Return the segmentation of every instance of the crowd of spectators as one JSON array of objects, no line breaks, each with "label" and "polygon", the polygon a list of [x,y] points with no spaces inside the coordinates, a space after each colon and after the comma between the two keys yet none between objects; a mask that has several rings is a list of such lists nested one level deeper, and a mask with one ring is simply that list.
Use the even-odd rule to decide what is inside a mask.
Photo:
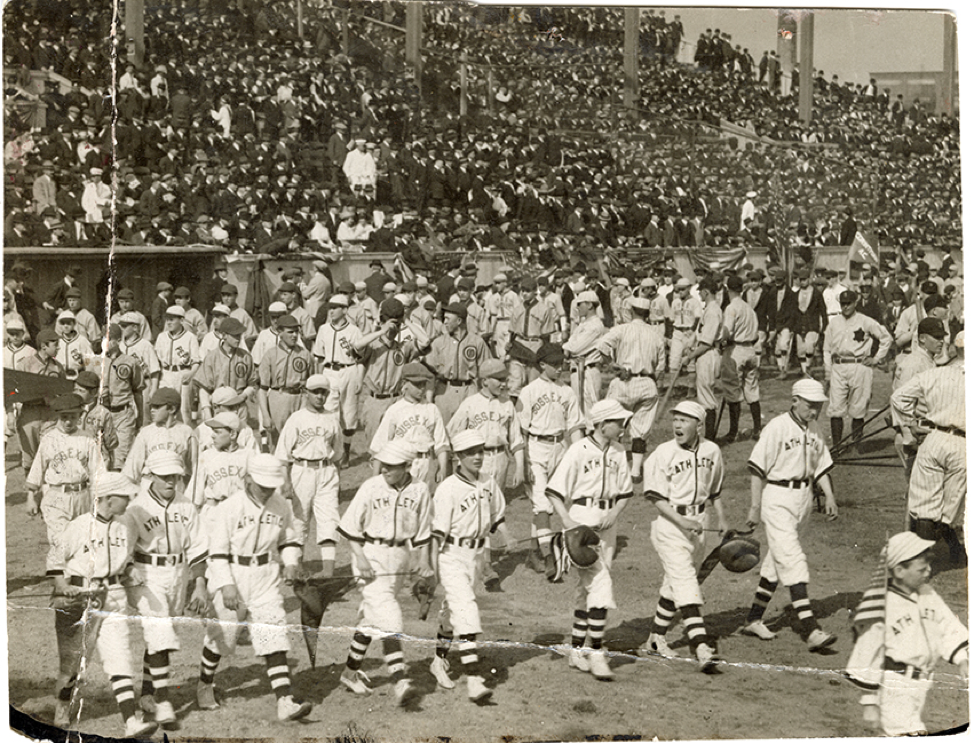
[{"label": "crowd of spectators", "polygon": [[[635,111],[621,108],[623,9],[599,8],[506,9],[427,3],[423,76],[417,82],[404,63],[404,35],[384,24],[404,25],[404,3],[354,3],[347,8],[305,2],[302,39],[289,7],[245,1],[159,4],[145,9],[145,65],[136,70],[113,40],[110,9],[77,0],[11,4],[5,9],[5,95],[30,99],[31,69],[57,74],[35,93],[46,106],[44,118],[31,103],[5,106],[5,245],[157,245],[216,244],[237,252],[400,250],[420,261],[442,250],[515,250],[527,261],[559,262],[610,246],[842,245],[858,227],[876,233],[882,244],[956,245],[961,238],[957,118],[935,117],[876,88],[815,77],[815,119],[809,127],[798,122],[796,91],[780,92],[778,65],[757,63],[718,29],[705,31],[688,56],[681,20],[642,12],[639,100]],[[459,61],[463,51],[468,62],[468,110],[460,119]],[[723,119],[752,132],[753,139],[720,137]],[[115,98],[105,73],[118,58]],[[342,24],[350,18],[348,53],[342,51]]]}]

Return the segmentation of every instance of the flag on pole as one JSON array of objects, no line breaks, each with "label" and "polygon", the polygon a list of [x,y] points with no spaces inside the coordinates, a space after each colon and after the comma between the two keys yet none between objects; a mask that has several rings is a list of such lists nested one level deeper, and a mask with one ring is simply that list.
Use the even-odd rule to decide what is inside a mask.
[{"label": "flag on pole", "polygon": [[860,637],[868,628],[877,623],[884,621],[885,615],[888,574],[886,565],[887,559],[887,547],[885,547],[880,556],[878,564],[864,593],[851,618],[854,640]]},{"label": "flag on pole", "polygon": [[871,263],[876,266],[880,263],[877,246],[872,236],[866,236],[861,231],[857,231],[850,247],[848,257],[848,261],[860,260]]}]

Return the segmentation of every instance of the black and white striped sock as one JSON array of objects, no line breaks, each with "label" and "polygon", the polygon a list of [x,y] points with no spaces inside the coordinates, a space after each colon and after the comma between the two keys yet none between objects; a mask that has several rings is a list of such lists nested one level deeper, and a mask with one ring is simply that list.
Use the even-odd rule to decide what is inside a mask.
[{"label": "black and white striped sock", "polygon": [[665,635],[672,623],[677,609],[673,601],[664,597],[660,597],[657,605],[655,614],[651,628],[653,634]]},{"label": "black and white striped sock", "polygon": [[692,604],[681,607],[690,646],[694,651],[700,645],[708,642],[708,638],[705,628],[704,620],[701,614],[701,607],[697,604]]},{"label": "black and white striped sock", "polygon": [[587,637],[588,629],[588,611],[580,609],[575,609],[571,635],[571,641],[572,647],[577,648],[583,647]]},{"label": "black and white striped sock", "polygon": [[200,671],[200,681],[205,684],[213,684],[216,671],[221,657],[218,653],[204,645],[202,656]]},{"label": "black and white striped sock", "polygon": [[444,630],[440,626],[437,636],[436,654],[438,658],[446,659],[453,640],[453,632]]},{"label": "black and white striped sock", "polygon": [[[146,655],[145,659],[148,664],[151,675],[151,685],[154,690],[154,696],[157,702],[168,701],[168,688],[170,671],[169,656],[169,651],[165,650],[151,655]],[[145,692],[145,684],[143,678],[143,696]]]},{"label": "black and white striped sock", "polygon": [[132,678],[128,676],[111,676],[111,682],[112,690],[118,704],[122,717],[126,721],[135,715],[134,687]]},{"label": "black and white striped sock", "polygon": [[747,620],[748,623],[756,622],[762,620],[766,610],[778,585],[778,582],[773,582],[763,577],[761,577]]},{"label": "black and white striped sock", "polygon": [[402,645],[400,640],[396,637],[385,637],[382,641],[384,657],[385,663],[391,676],[392,680],[396,682],[404,678],[405,674],[405,668]]},{"label": "black and white striped sock", "polygon": [[265,657],[267,675],[276,698],[280,699],[291,695],[291,681],[289,669],[285,652],[279,651]]},{"label": "black and white striped sock", "polygon": [[477,675],[479,659],[477,652],[476,638],[475,634],[460,635],[458,645],[463,672],[469,676]]},{"label": "black and white striped sock", "polygon": [[356,671],[359,669],[366,654],[371,642],[371,637],[361,632],[356,632],[353,637],[349,650],[346,666],[349,670]]},{"label": "black and white striped sock", "polygon": [[813,613],[808,595],[807,583],[798,583],[789,587],[792,605],[793,609],[797,616],[798,624],[801,633],[804,638],[808,637],[814,630],[820,628]]},{"label": "black and white striped sock", "polygon": [[590,608],[588,611],[588,634],[590,638],[592,649],[596,650],[601,649],[605,630],[607,612],[607,608]]}]

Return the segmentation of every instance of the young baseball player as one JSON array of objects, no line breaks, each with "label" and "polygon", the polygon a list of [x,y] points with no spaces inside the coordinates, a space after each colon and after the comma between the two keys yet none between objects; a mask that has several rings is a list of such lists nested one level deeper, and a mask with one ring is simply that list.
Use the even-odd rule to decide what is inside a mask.
[{"label": "young baseball player", "polygon": [[657,508],[659,516],[652,524],[651,541],[663,565],[664,577],[649,638],[639,651],[643,654],[653,653],[669,657],[677,655],[668,645],[665,636],[677,610],[682,610],[690,645],[705,673],[716,665],[715,645],[706,632],[701,609],[703,598],[697,575],[699,564],[704,557],[705,535],[711,524],[709,514],[714,510],[720,535],[728,529],[720,498],[724,473],[720,447],[702,436],[705,422],[705,409],[695,401],[682,401],[672,410],[673,439],[658,446],[645,461],[644,492]]},{"label": "young baseball player", "polygon": [[140,329],[139,316],[144,322],[144,318],[139,313],[127,312],[118,316],[117,322],[121,329],[122,335],[119,345],[122,354],[137,359],[141,369],[141,375],[144,386],[142,400],[143,408],[137,411],[139,424],[149,420],[147,402],[155,393],[159,386],[161,367],[151,341],[147,336],[139,336]]},{"label": "young baseball player", "polygon": [[104,403],[111,414],[118,439],[118,445],[113,455],[112,469],[122,469],[138,431],[143,407],[143,392],[145,385],[141,364],[138,359],[122,352],[120,345],[123,330],[117,325],[113,324],[108,327],[108,342],[102,365],[100,377],[105,378],[105,387],[108,393]]},{"label": "young baseball player", "polygon": [[563,350],[558,345],[546,344],[536,354],[541,376],[523,388],[519,398],[520,410],[520,425],[525,439],[530,480],[533,521],[531,528],[532,546],[527,565],[537,572],[553,573],[552,556],[550,550],[551,529],[549,521],[554,509],[546,494],[548,480],[559,464],[567,448],[566,440],[568,435],[573,443],[583,437],[583,424],[576,395],[570,387],[561,382],[561,371],[565,359]]},{"label": "young baseball player", "polygon": [[[427,367],[417,362],[409,362],[402,370],[402,396],[385,412],[371,441],[370,447],[372,454],[376,454],[390,440],[404,440],[415,448],[417,455],[412,464],[413,479],[425,481],[431,488],[446,475],[448,463],[448,441],[442,415],[436,405],[427,401],[428,384],[435,378]],[[378,474],[380,463],[374,461],[374,474]],[[433,455],[436,459],[436,468],[431,467]]]},{"label": "young baseball player", "polygon": [[187,497],[177,494],[176,487],[185,472],[182,458],[176,451],[157,449],[147,456],[146,467],[151,479],[129,506],[126,516],[132,523],[135,539],[132,575],[134,584],[129,591],[129,599],[142,619],[142,628],[146,646],[143,662],[143,677],[140,706],[166,730],[177,729],[178,723],[168,691],[172,653],[180,648],[173,618],[182,616],[186,607],[187,585],[193,584],[189,608],[193,612],[203,612],[208,602],[204,576],[207,551],[206,533],[196,509]]},{"label": "young baseball player", "polygon": [[699,295],[704,307],[696,338],[696,346],[685,354],[686,363],[696,362],[696,384],[697,398],[706,410],[706,424],[705,437],[714,441],[718,403],[715,392],[715,386],[721,370],[721,357],[717,347],[722,335],[722,312],[718,300],[719,286],[715,279],[710,276],[703,279],[698,286]]},{"label": "young baseball player", "polygon": [[[130,499],[137,491],[137,486],[120,473],[102,472],[94,480],[95,508],[72,520],[63,531],[50,572],[55,576],[54,600],[90,596],[88,603],[76,601],[66,610],[55,611],[55,624],[60,662],[56,691],[55,725],[66,729],[72,722],[71,703],[86,645],[95,641],[125,725],[125,737],[142,737],[153,733],[158,725],[138,718],[136,709],[129,635],[129,605],[122,579],[130,568],[135,542],[134,526],[123,517]],[[85,617],[87,608],[100,610],[98,614]]]},{"label": "young baseball player", "polygon": [[436,572],[445,594],[439,617],[438,643],[431,669],[439,685],[450,690],[456,686],[449,676],[448,651],[454,636],[458,634],[458,646],[462,668],[467,678],[467,695],[473,702],[485,702],[493,692],[485,686],[477,652],[476,639],[483,631],[474,589],[479,583],[485,559],[484,549],[491,534],[498,533],[504,544],[510,544],[504,523],[505,499],[497,482],[483,474],[485,437],[477,430],[465,430],[454,436],[452,443],[458,462],[457,470],[437,487],[433,501],[432,535],[435,541],[433,551],[436,561]]},{"label": "young baseball player", "polygon": [[249,616],[254,653],[265,658],[267,675],[277,700],[277,715],[279,720],[295,720],[310,714],[311,704],[293,699],[287,656],[290,646],[281,582],[291,586],[299,571],[301,546],[290,502],[277,492],[286,480],[284,464],[271,454],[258,454],[251,460],[244,487],[227,498],[214,509],[214,526],[209,532],[208,586],[218,621],[207,625],[197,692],[197,703],[201,709],[216,709],[214,681],[220,658],[236,651],[238,624]]},{"label": "young baseball player", "polygon": [[192,474],[186,489],[186,493],[205,521],[210,514],[212,508],[231,494],[242,488],[249,458],[257,452],[252,449],[239,447],[238,438],[241,424],[237,414],[229,412],[221,412],[203,424],[211,433],[211,445],[200,452],[198,467]]},{"label": "young baseball player", "polygon": [[[233,413],[239,419],[240,427],[236,439],[237,443],[241,449],[248,450],[254,453],[260,453],[260,444],[252,428],[246,424],[247,418],[247,406],[245,396],[230,387],[219,387],[212,392],[211,402],[214,418],[225,412]],[[200,453],[213,445],[213,428],[203,425],[194,429]]]},{"label": "young baseball player", "polygon": [[726,279],[726,290],[730,301],[723,312],[723,341],[725,346],[721,361],[721,380],[729,414],[729,430],[723,444],[733,443],[737,437],[742,401],[746,402],[749,406],[753,424],[752,439],[758,440],[762,428],[759,379],[759,360],[755,346],[758,340],[758,319],[755,312],[742,297],[743,280],[734,274]]},{"label": "young baseball player", "polygon": [[164,310],[164,331],[158,334],[155,343],[155,351],[161,366],[160,387],[173,389],[180,393],[182,399],[180,408],[183,420],[187,423],[191,423],[191,379],[201,360],[196,336],[184,327],[185,310],[180,305],[171,305]]},{"label": "young baseball player", "polygon": [[100,376],[90,371],[86,370],[79,373],[74,383],[74,392],[82,399],[82,410],[78,428],[87,432],[99,442],[105,467],[113,470],[113,454],[118,445],[118,438],[110,411],[98,400],[98,393],[101,383]]},{"label": "young baseball player", "polygon": [[380,464],[380,474],[365,481],[360,487],[342,517],[339,531],[349,542],[353,557],[351,567],[361,586],[362,600],[359,610],[359,625],[352,640],[345,669],[340,682],[356,694],[370,694],[369,679],[359,668],[374,635],[381,636],[385,663],[394,683],[394,692],[398,705],[406,704],[412,692],[411,682],[406,678],[402,645],[399,636],[404,630],[402,611],[397,598],[415,551],[419,556],[417,572],[420,577],[429,578],[433,575],[430,551],[432,515],[432,500],[426,483],[412,479],[408,469],[416,451],[408,444],[400,440],[387,443],[375,457]]},{"label": "young baseball player", "polygon": [[315,517],[317,539],[321,553],[323,577],[332,577],[336,555],[337,528],[339,520],[338,504],[339,484],[338,470],[335,465],[337,448],[341,436],[337,412],[326,412],[326,402],[331,391],[329,379],[323,373],[309,376],[304,386],[304,406],[286,420],[276,448],[276,457],[285,463],[288,487],[293,492],[296,524],[302,546],[306,543],[311,513]]},{"label": "young baseball player", "polygon": [[65,368],[68,379],[75,379],[78,373],[86,368],[88,363],[94,354],[90,343],[86,337],[78,331],[74,314],[69,310],[64,310],[58,316],[55,326],[55,331],[59,337],[59,344],[57,358]]},{"label": "young baseball player", "polygon": [[482,364],[492,356],[484,340],[478,335],[469,333],[466,328],[466,307],[460,304],[450,304],[444,308],[443,321],[446,332],[432,340],[427,362],[437,375],[434,393],[435,403],[442,415],[443,420],[450,420],[461,403],[476,392],[475,382]]},{"label": "young baseball player", "polygon": [[211,394],[217,387],[228,386],[241,393],[248,399],[254,394],[259,386],[259,380],[256,367],[251,356],[241,345],[245,329],[244,324],[234,317],[227,317],[220,325],[220,341],[217,348],[205,355],[193,378],[194,384],[198,387],[200,416],[205,420],[212,416]]},{"label": "young baseball player", "polygon": [[580,293],[574,300],[580,320],[563,346],[564,353],[571,359],[572,365],[571,384],[584,415],[588,414],[590,409],[600,398],[602,385],[599,365],[601,356],[596,347],[605,332],[604,324],[595,311],[600,305],[596,292],[588,290]]},{"label": "young baseball player", "polygon": [[862,626],[847,665],[847,677],[864,692],[860,700],[865,724],[880,729],[888,736],[927,734],[921,714],[932,683],[932,674],[939,659],[943,658],[959,667],[964,682],[968,680],[968,631],[944,601],[928,584],[931,574],[930,551],[936,543],[921,538],[912,532],[902,532],[891,537],[884,552],[887,587],[884,596],[884,611],[868,626]]},{"label": "young baseball player", "polygon": [[261,412],[263,425],[271,430],[272,437],[277,437],[287,421],[300,407],[302,390],[306,381],[313,371],[313,360],[310,353],[301,346],[298,338],[299,328],[297,320],[286,313],[278,319],[275,345],[265,349],[258,364],[260,387],[257,393],[257,402]]},{"label": "young baseball player", "polygon": [[834,644],[836,637],[820,628],[813,613],[808,595],[809,570],[806,556],[800,543],[800,532],[807,523],[813,503],[813,484],[818,484],[825,494],[825,512],[829,520],[836,519],[838,512],[829,473],[833,465],[829,450],[817,432],[809,427],[817,419],[827,396],[821,384],[811,379],[802,379],[793,385],[791,410],[773,419],[764,429],[748,461],[751,477],[751,505],[747,524],[753,528],[762,520],[766,526],[767,548],[760,571],[760,582],[743,633],[768,641],[777,636],[763,622],[764,613],[779,583],[788,588],[801,635],[812,653]]},{"label": "young baseball player", "polygon": [[608,610],[616,608],[610,571],[615,550],[617,521],[633,493],[633,484],[625,450],[618,442],[631,415],[618,401],[609,398],[598,402],[590,409],[594,432],[571,445],[548,483],[546,493],[561,519],[565,530],[584,525],[591,527],[599,536],[598,559],[589,567],[577,567],[578,584],[576,592],[571,643],[572,648],[568,655],[568,666],[593,674],[598,680],[609,681],[614,675],[608,664],[602,645]]},{"label": "young baseball player", "polygon": [[[151,422],[140,430],[136,437],[122,470],[125,475],[137,483],[148,475],[144,466],[148,456],[155,450],[173,450],[183,457],[185,471],[193,472],[197,461],[196,440],[192,435],[192,430],[188,425],[177,420],[176,416],[181,402],[181,395],[171,388],[160,388],[149,401],[149,407]],[[184,481],[178,485],[180,493],[184,492]]]}]

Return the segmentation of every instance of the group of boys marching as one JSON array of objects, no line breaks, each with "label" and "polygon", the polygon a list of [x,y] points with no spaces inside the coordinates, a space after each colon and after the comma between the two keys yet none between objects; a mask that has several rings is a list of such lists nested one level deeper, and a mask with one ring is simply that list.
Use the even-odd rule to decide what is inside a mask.
[{"label": "group of boys marching", "polygon": [[[763,426],[759,404],[759,361],[764,345],[787,345],[768,321],[774,289],[759,276],[706,274],[698,284],[669,275],[661,293],[652,279],[612,297],[595,281],[566,292],[551,279],[522,278],[513,290],[502,273],[485,292],[465,266],[432,287],[426,280],[382,284],[379,303],[367,283],[339,285],[312,314],[300,301],[303,287],[284,281],[269,308],[270,326],[260,332],[236,302],[236,288],[225,283],[208,329],[185,290],[159,284],[161,325],[153,343],[147,321],[129,304],[111,319],[103,353],[70,370],[76,391],[53,400],[55,423],[26,454],[29,511],[43,513],[51,547],[47,565],[58,596],[98,595],[105,611],[97,642],[129,735],[179,726],[168,692],[172,654],[180,648],[174,619],[189,611],[208,618],[196,694],[200,709],[218,707],[215,677],[221,658],[236,651],[238,625],[249,616],[254,653],[263,657],[281,721],[305,717],[312,707],[292,696],[282,584],[333,577],[340,538],[346,540],[361,593],[360,618],[340,681],[353,693],[372,693],[361,662],[373,638],[379,636],[398,705],[414,698],[399,637],[405,628],[397,595],[409,575],[437,581],[445,591],[431,671],[441,688],[455,688],[448,652],[455,645],[470,699],[481,704],[490,694],[476,647],[482,629],[475,591],[496,583],[489,551],[512,547],[504,525],[507,493],[524,483],[533,511],[528,565],[551,578],[558,573],[551,547],[557,521],[564,530],[587,527],[597,535],[597,561],[578,567],[568,665],[604,681],[614,677],[602,645],[608,610],[616,608],[611,575],[617,524],[636,488],[658,507],[651,538],[666,572],[644,654],[677,655],[664,638],[678,611],[701,670],[712,673],[718,662],[715,639],[706,632],[696,571],[708,532],[728,530],[720,499],[723,476],[715,387],[720,378],[730,418],[729,444],[737,438],[741,401],[749,403],[756,445],[748,461],[753,483],[748,525],[765,524],[769,546],[744,634],[772,640],[762,615],[780,582],[785,586],[809,650],[821,651],[837,639],[817,625],[808,598],[809,571],[797,532],[809,517],[814,483],[824,491],[827,516],[837,517],[828,447],[811,426],[829,395],[809,376],[793,385],[791,410]],[[831,374],[830,415],[850,407],[855,424],[870,396],[870,366],[883,360],[891,341],[884,327],[855,315],[857,294],[847,291],[824,342],[825,361]],[[683,400],[672,411],[673,438],[649,453],[647,443],[665,382],[694,367],[697,401]],[[78,668],[76,631],[58,623],[61,657],[55,723],[71,724]],[[363,429],[372,471],[342,515],[337,504],[341,471],[351,463],[353,435]],[[127,624],[116,616],[132,610],[143,617],[145,647],[138,706]],[[317,575],[307,575],[304,557],[313,542],[322,562]],[[775,304],[804,308],[799,288]],[[6,322],[8,340],[23,344],[22,327]],[[609,368],[615,373],[603,399],[601,374]],[[848,358],[860,360],[861,370],[837,369]],[[628,430],[631,458],[619,442]],[[917,333],[938,333],[928,322]],[[605,309],[615,324],[605,329]]]}]

